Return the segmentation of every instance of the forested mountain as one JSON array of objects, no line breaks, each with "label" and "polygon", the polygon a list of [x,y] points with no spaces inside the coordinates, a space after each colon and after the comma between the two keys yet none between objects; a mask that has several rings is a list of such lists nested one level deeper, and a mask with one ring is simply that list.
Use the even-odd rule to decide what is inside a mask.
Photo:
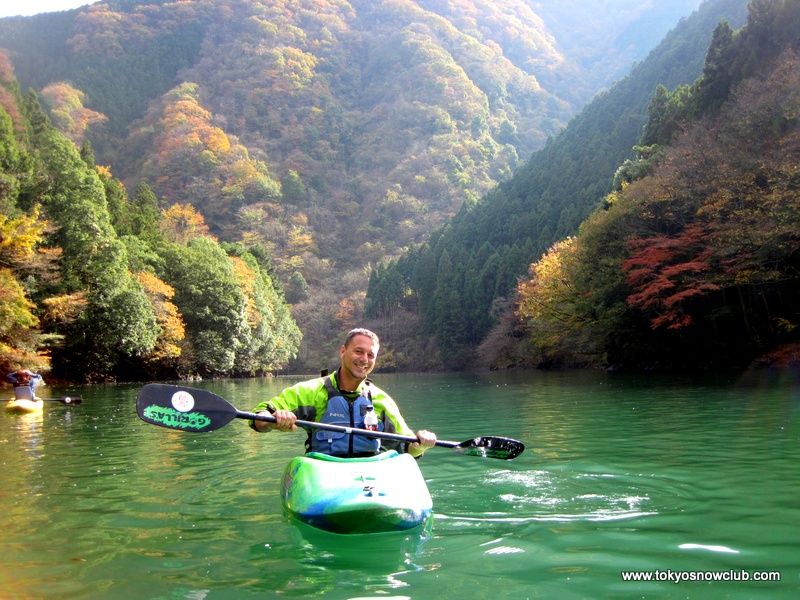
[{"label": "forested mountain", "polygon": [[24,367],[49,373],[68,381],[99,381],[266,373],[282,366],[296,353],[301,335],[284,301],[282,286],[272,275],[268,254],[261,248],[219,243],[210,234],[202,218],[189,205],[160,210],[150,188],[143,182],[130,198],[121,182],[113,178],[107,168],[96,166],[88,143],[79,150],[73,142],[53,127],[33,91],[22,97],[6,52],[0,51],[0,306],[0,367],[5,373]]},{"label": "forested mountain", "polygon": [[725,22],[716,28],[701,77],[693,84],[672,91],[660,86],[653,98],[637,157],[624,164],[617,177],[617,191],[608,196],[604,206],[582,224],[577,235],[556,243],[530,270],[530,278],[519,283],[518,315],[532,342],[526,352],[542,364],[604,364],[643,368],[666,367],[743,367],[759,357],[770,361],[797,358],[800,306],[800,178],[797,159],[800,154],[800,4],[795,0],[753,1],[746,27],[736,32]]},{"label": "forested mountain", "polygon": [[554,243],[576,233],[580,224],[597,208],[612,189],[614,175],[623,162],[632,156],[648,117],[648,106],[658,84],[670,89],[692,82],[702,73],[705,55],[715,28],[722,18],[739,27],[746,21],[746,0],[723,0],[705,3],[692,17],[681,22],[629,75],[593,99],[558,136],[552,139],[512,176],[476,202],[467,202],[453,218],[433,233],[430,239],[387,266],[372,271],[366,310],[371,317],[381,320],[385,329],[397,321],[404,324],[397,330],[410,330],[410,323],[433,335],[444,364],[453,369],[472,361],[474,352],[500,319],[506,298],[513,298],[517,278]]},{"label": "forested mountain", "polygon": [[[146,181],[162,210],[191,204],[205,219],[213,236],[267,252],[307,341],[296,365],[324,366],[341,331],[361,321],[369,269],[423,241],[466,202],[473,204],[555,134],[599,87],[607,85],[676,21],[697,6],[697,0],[666,3],[668,7],[618,0],[585,2],[575,11],[558,1],[418,0],[375,2],[371,0],[226,0],[158,1],[110,0],[81,10],[0,20],[0,47],[6,47],[22,86],[36,89],[54,124],[78,145],[90,140],[95,158],[130,190]],[[398,355],[393,364],[408,367],[408,360]],[[632,31],[645,35],[631,43]],[[575,42],[577,33],[590,43]]]}]

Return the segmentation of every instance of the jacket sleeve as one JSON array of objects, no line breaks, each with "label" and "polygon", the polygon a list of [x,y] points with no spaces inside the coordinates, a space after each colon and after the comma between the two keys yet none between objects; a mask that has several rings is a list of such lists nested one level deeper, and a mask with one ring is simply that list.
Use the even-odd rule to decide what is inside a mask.
[{"label": "jacket sleeve", "polygon": [[[316,421],[316,417],[320,408],[320,398],[323,402],[321,409],[324,413],[324,406],[327,401],[327,394],[322,383],[317,383],[318,379],[299,383],[285,389],[277,396],[267,401],[262,401],[254,407],[253,412],[267,410],[272,413],[276,410],[290,410],[296,414],[299,420]],[[250,426],[255,429],[254,423],[250,420]]]}]

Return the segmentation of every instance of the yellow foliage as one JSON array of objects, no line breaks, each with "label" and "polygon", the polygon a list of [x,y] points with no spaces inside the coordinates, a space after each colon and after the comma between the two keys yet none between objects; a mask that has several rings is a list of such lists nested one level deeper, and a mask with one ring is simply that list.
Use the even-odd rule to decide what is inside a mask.
[{"label": "yellow foliage", "polygon": [[288,243],[290,252],[301,253],[309,250],[314,247],[314,241],[312,236],[299,227],[296,227],[289,232],[289,241]]},{"label": "yellow foliage", "polygon": [[166,107],[164,113],[163,124],[167,129],[188,123],[205,123],[211,120],[211,113],[202,107],[193,99],[182,99]]},{"label": "yellow foliage", "polygon": [[290,273],[294,271],[301,271],[305,265],[305,261],[303,257],[298,255],[294,255],[280,262],[281,270],[286,273]]},{"label": "yellow foliage", "polygon": [[574,259],[576,243],[576,238],[571,237],[553,245],[538,262],[530,266],[529,273],[532,279],[525,281],[520,281],[517,288],[519,300],[517,314],[522,320],[551,320],[562,321],[568,319],[568,314],[565,310],[565,305],[569,304],[575,295],[571,287],[567,268]]},{"label": "yellow foliage", "polygon": [[176,203],[172,205],[169,209],[162,210],[162,219],[160,225],[162,232],[169,241],[181,244],[185,244],[192,239],[203,236],[216,240],[210,233],[209,227],[205,224],[204,217],[190,204],[181,205]]},{"label": "yellow foliage", "polygon": [[102,180],[107,181],[111,179],[112,175],[110,167],[106,166],[96,165],[95,168],[96,171]]},{"label": "yellow foliage", "polygon": [[228,137],[221,129],[214,127],[207,127],[201,131],[201,136],[204,141],[207,148],[216,154],[222,154],[230,152],[231,145]]},{"label": "yellow foliage", "polygon": [[18,327],[28,328],[38,324],[38,320],[31,311],[36,307],[27,298],[24,290],[10,269],[4,268],[0,270],[0,335],[4,336]]},{"label": "yellow foliage", "polygon": [[235,275],[246,297],[246,316],[248,324],[251,328],[255,328],[259,326],[263,320],[263,316],[258,309],[255,300],[255,289],[254,285],[256,274],[243,260],[237,257],[230,257],[234,267]]},{"label": "yellow foliage", "polygon": [[47,226],[47,221],[39,221],[39,211],[37,207],[32,214],[11,219],[0,213],[0,266],[13,266],[31,258],[34,252],[34,248],[41,239],[42,234]]},{"label": "yellow foliage", "polygon": [[42,301],[42,305],[45,310],[43,317],[43,321],[49,324],[56,324],[61,325],[71,323],[78,319],[81,313],[87,306],[87,296],[88,292],[83,291],[70,294],[50,297]]},{"label": "yellow foliage", "polygon": [[537,263],[531,265],[529,269],[530,279],[519,281],[517,288],[517,307],[516,314],[536,346],[546,355],[557,350],[571,334],[577,333],[584,324],[576,307],[576,303],[580,301],[570,278],[577,264],[578,246],[576,238],[569,238],[552,246]]},{"label": "yellow foliage", "polygon": [[179,357],[181,353],[180,342],[185,338],[185,326],[177,306],[170,301],[175,293],[174,288],[148,272],[139,272],[136,276],[151,303],[158,324],[161,330],[154,348],[148,357],[148,361],[155,363],[166,359]]},{"label": "yellow foliage", "polygon": [[308,216],[304,213],[297,213],[290,218],[290,222],[295,225],[299,227],[306,226],[308,225]]}]

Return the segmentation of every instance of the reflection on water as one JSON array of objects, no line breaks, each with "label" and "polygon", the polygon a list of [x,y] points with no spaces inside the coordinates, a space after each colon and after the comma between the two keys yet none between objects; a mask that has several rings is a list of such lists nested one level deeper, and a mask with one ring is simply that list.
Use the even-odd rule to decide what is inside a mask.
[{"label": "reflection on water", "polygon": [[[377,376],[377,384],[393,393],[411,427],[434,429],[442,439],[461,441],[479,435],[507,436],[524,442],[528,450],[512,462],[466,456],[445,448],[432,448],[419,463],[434,499],[434,517],[428,528],[417,533],[349,537],[319,532],[288,520],[279,503],[280,476],[286,463],[303,449],[303,435],[253,433],[240,419],[209,435],[174,432],[141,423],[132,409],[138,386],[100,386],[70,391],[84,395],[82,406],[47,405],[43,415],[0,415],[0,494],[6,506],[0,513],[0,577],[4,598],[329,598],[608,598],[653,597],[708,598],[795,597],[800,588],[800,468],[800,396],[795,376],[698,378],[634,377],[603,373],[488,373],[455,375]],[[711,584],[622,582],[621,570],[776,570],[782,573],[781,582]],[[297,379],[199,383],[245,410]]]},{"label": "reflection on water", "polygon": [[383,598],[395,590],[405,588],[409,585],[404,579],[409,573],[424,570],[426,566],[418,564],[426,541],[432,536],[429,526],[410,532],[375,535],[342,536],[312,529],[287,517],[286,524],[289,536],[280,540],[261,541],[250,546],[248,559],[251,565],[259,568],[262,575],[261,587],[292,597],[310,597],[336,592],[341,597],[356,597],[367,591]]},{"label": "reflection on water", "polygon": [[44,450],[44,432],[43,425],[44,419],[42,411],[31,413],[16,413],[10,414],[3,432],[4,438],[1,442],[18,448],[33,459],[40,459]]}]

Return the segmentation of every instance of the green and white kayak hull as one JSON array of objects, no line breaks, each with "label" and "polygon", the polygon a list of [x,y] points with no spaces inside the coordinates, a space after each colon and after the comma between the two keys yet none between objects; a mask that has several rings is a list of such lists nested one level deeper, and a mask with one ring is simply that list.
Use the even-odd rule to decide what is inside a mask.
[{"label": "green and white kayak hull", "polygon": [[424,524],[432,512],[432,500],[421,472],[415,459],[409,455],[392,451],[366,458],[340,458],[313,452],[293,459],[283,472],[282,503],[289,515],[313,527],[334,533],[349,534],[377,533],[408,530]]}]

